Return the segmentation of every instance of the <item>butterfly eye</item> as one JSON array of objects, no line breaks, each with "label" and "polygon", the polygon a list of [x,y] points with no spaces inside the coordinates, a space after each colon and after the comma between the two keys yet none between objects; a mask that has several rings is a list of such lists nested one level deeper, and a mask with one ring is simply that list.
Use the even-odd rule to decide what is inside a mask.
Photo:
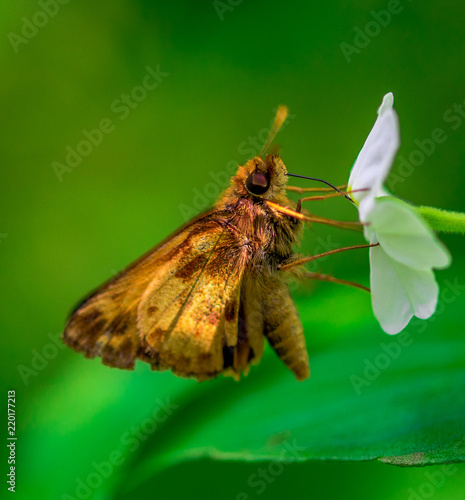
[{"label": "butterfly eye", "polygon": [[261,195],[265,193],[269,188],[270,184],[270,180],[267,174],[262,172],[256,171],[249,175],[245,183],[246,188],[251,194],[256,195]]}]

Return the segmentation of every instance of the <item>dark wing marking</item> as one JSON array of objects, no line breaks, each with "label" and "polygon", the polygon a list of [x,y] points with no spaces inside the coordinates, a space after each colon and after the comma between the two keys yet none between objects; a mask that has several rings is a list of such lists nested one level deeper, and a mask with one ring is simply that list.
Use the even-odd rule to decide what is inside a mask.
[{"label": "dark wing marking", "polygon": [[229,365],[226,352],[226,360],[223,348],[237,343],[237,314],[231,315],[231,306],[239,295],[240,284],[248,257],[247,252],[240,245],[237,238],[228,230],[219,225],[215,228],[200,234],[184,265],[175,270],[164,280],[154,279],[143,295],[138,310],[138,324],[141,337],[154,366],[164,368],[168,367],[181,376],[193,376],[200,380],[213,377],[224,371]]},{"label": "dark wing marking", "polygon": [[188,260],[192,248],[196,243],[196,234],[220,227],[214,218],[219,215],[212,212],[206,212],[182,227],[119,274],[83,300],[74,310],[63,333],[63,341],[77,351],[81,352],[87,357],[101,356],[104,364],[121,368],[133,369],[136,357],[147,360],[144,351],[141,347],[137,327],[137,309],[141,296],[152,281],[166,277],[177,267],[181,266]]}]

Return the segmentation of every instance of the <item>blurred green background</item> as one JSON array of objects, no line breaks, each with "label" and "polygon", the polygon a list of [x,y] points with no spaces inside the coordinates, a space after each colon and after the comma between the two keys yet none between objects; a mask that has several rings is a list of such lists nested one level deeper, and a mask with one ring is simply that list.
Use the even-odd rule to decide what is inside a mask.
[{"label": "blurred green background", "polygon": [[[291,288],[305,324],[313,373],[306,386],[299,385],[271,352],[240,385],[219,379],[202,385],[138,367],[134,373],[111,370],[54,343],[74,302],[129,263],[214,200],[236,165],[257,154],[278,104],[287,104],[292,115],[276,140],[289,171],[342,184],[375,119],[376,110],[386,92],[393,91],[401,128],[402,145],[389,185],[394,193],[412,202],[464,211],[465,151],[464,129],[465,71],[464,5],[454,2],[367,1],[315,3],[244,0],[220,2],[116,0],[2,3],[0,58],[1,173],[0,220],[2,394],[13,387],[17,394],[17,491],[21,498],[120,498],[242,498],[322,498],[395,499],[422,498],[465,499],[464,466],[437,487],[425,473],[441,470],[439,466],[403,469],[377,462],[306,462],[289,464],[262,490],[247,481],[262,465],[246,461],[187,460],[171,467],[156,468],[133,487],[129,480],[145,457],[168,445],[162,426],[145,445],[130,453],[112,477],[77,497],[75,482],[119,445],[122,432],[151,411],[157,398],[172,397],[181,407],[169,435],[180,450],[198,427],[215,425],[217,398],[233,398],[237,408],[282,377],[293,391],[307,391],[330,375],[334,366],[313,361],[319,355],[340,351],[339,362],[343,366],[346,350],[390,341],[372,318],[368,295],[327,284]],[[410,329],[417,342],[454,340],[463,354],[463,296],[459,295],[426,331]],[[368,283],[367,253],[355,252],[324,260],[317,268],[338,277]],[[362,243],[360,236],[319,226],[307,231],[301,251],[318,253],[334,247]],[[75,168],[56,167],[104,119],[112,132],[94,135],[96,143]],[[443,236],[455,260],[451,268],[438,274],[438,281],[464,281],[463,238]],[[357,213],[343,200],[331,200],[311,207],[319,215],[353,221]],[[158,86],[145,92],[137,88],[152,71],[158,72]],[[440,143],[425,142],[440,127],[448,138]],[[387,420],[391,408],[379,401]]]}]

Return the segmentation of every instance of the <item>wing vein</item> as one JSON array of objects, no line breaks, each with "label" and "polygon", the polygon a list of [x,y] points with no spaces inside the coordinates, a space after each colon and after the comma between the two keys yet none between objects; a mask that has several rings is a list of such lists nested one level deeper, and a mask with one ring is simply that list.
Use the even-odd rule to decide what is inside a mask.
[{"label": "wing vein", "polygon": [[169,326],[166,333],[170,335],[176,326],[183,313],[186,306],[195,289],[198,284],[201,277],[206,267],[210,261],[212,257],[217,246],[224,235],[224,228],[218,238],[215,244],[211,250],[208,258],[202,267],[200,273],[196,278],[193,284],[181,306]]}]

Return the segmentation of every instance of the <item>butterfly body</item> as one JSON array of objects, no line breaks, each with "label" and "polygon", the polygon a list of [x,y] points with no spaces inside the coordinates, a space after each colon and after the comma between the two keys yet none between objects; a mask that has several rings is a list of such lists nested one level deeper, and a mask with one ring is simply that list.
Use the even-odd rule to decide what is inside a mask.
[{"label": "butterfly body", "polygon": [[309,376],[309,366],[302,326],[285,282],[285,275],[279,267],[293,259],[293,247],[298,242],[302,228],[302,221],[274,209],[275,204],[286,207],[293,205],[286,196],[287,171],[278,155],[267,155],[264,159],[256,157],[239,168],[231,183],[212,209],[189,222],[135,263],[83,301],[73,313],[63,335],[64,341],[71,347],[89,357],[100,356],[105,364],[131,370],[137,358],[149,363],[154,370],[170,369],[180,376],[206,380],[223,373],[238,378],[262,357],[265,337],[284,362],[300,381]]}]

